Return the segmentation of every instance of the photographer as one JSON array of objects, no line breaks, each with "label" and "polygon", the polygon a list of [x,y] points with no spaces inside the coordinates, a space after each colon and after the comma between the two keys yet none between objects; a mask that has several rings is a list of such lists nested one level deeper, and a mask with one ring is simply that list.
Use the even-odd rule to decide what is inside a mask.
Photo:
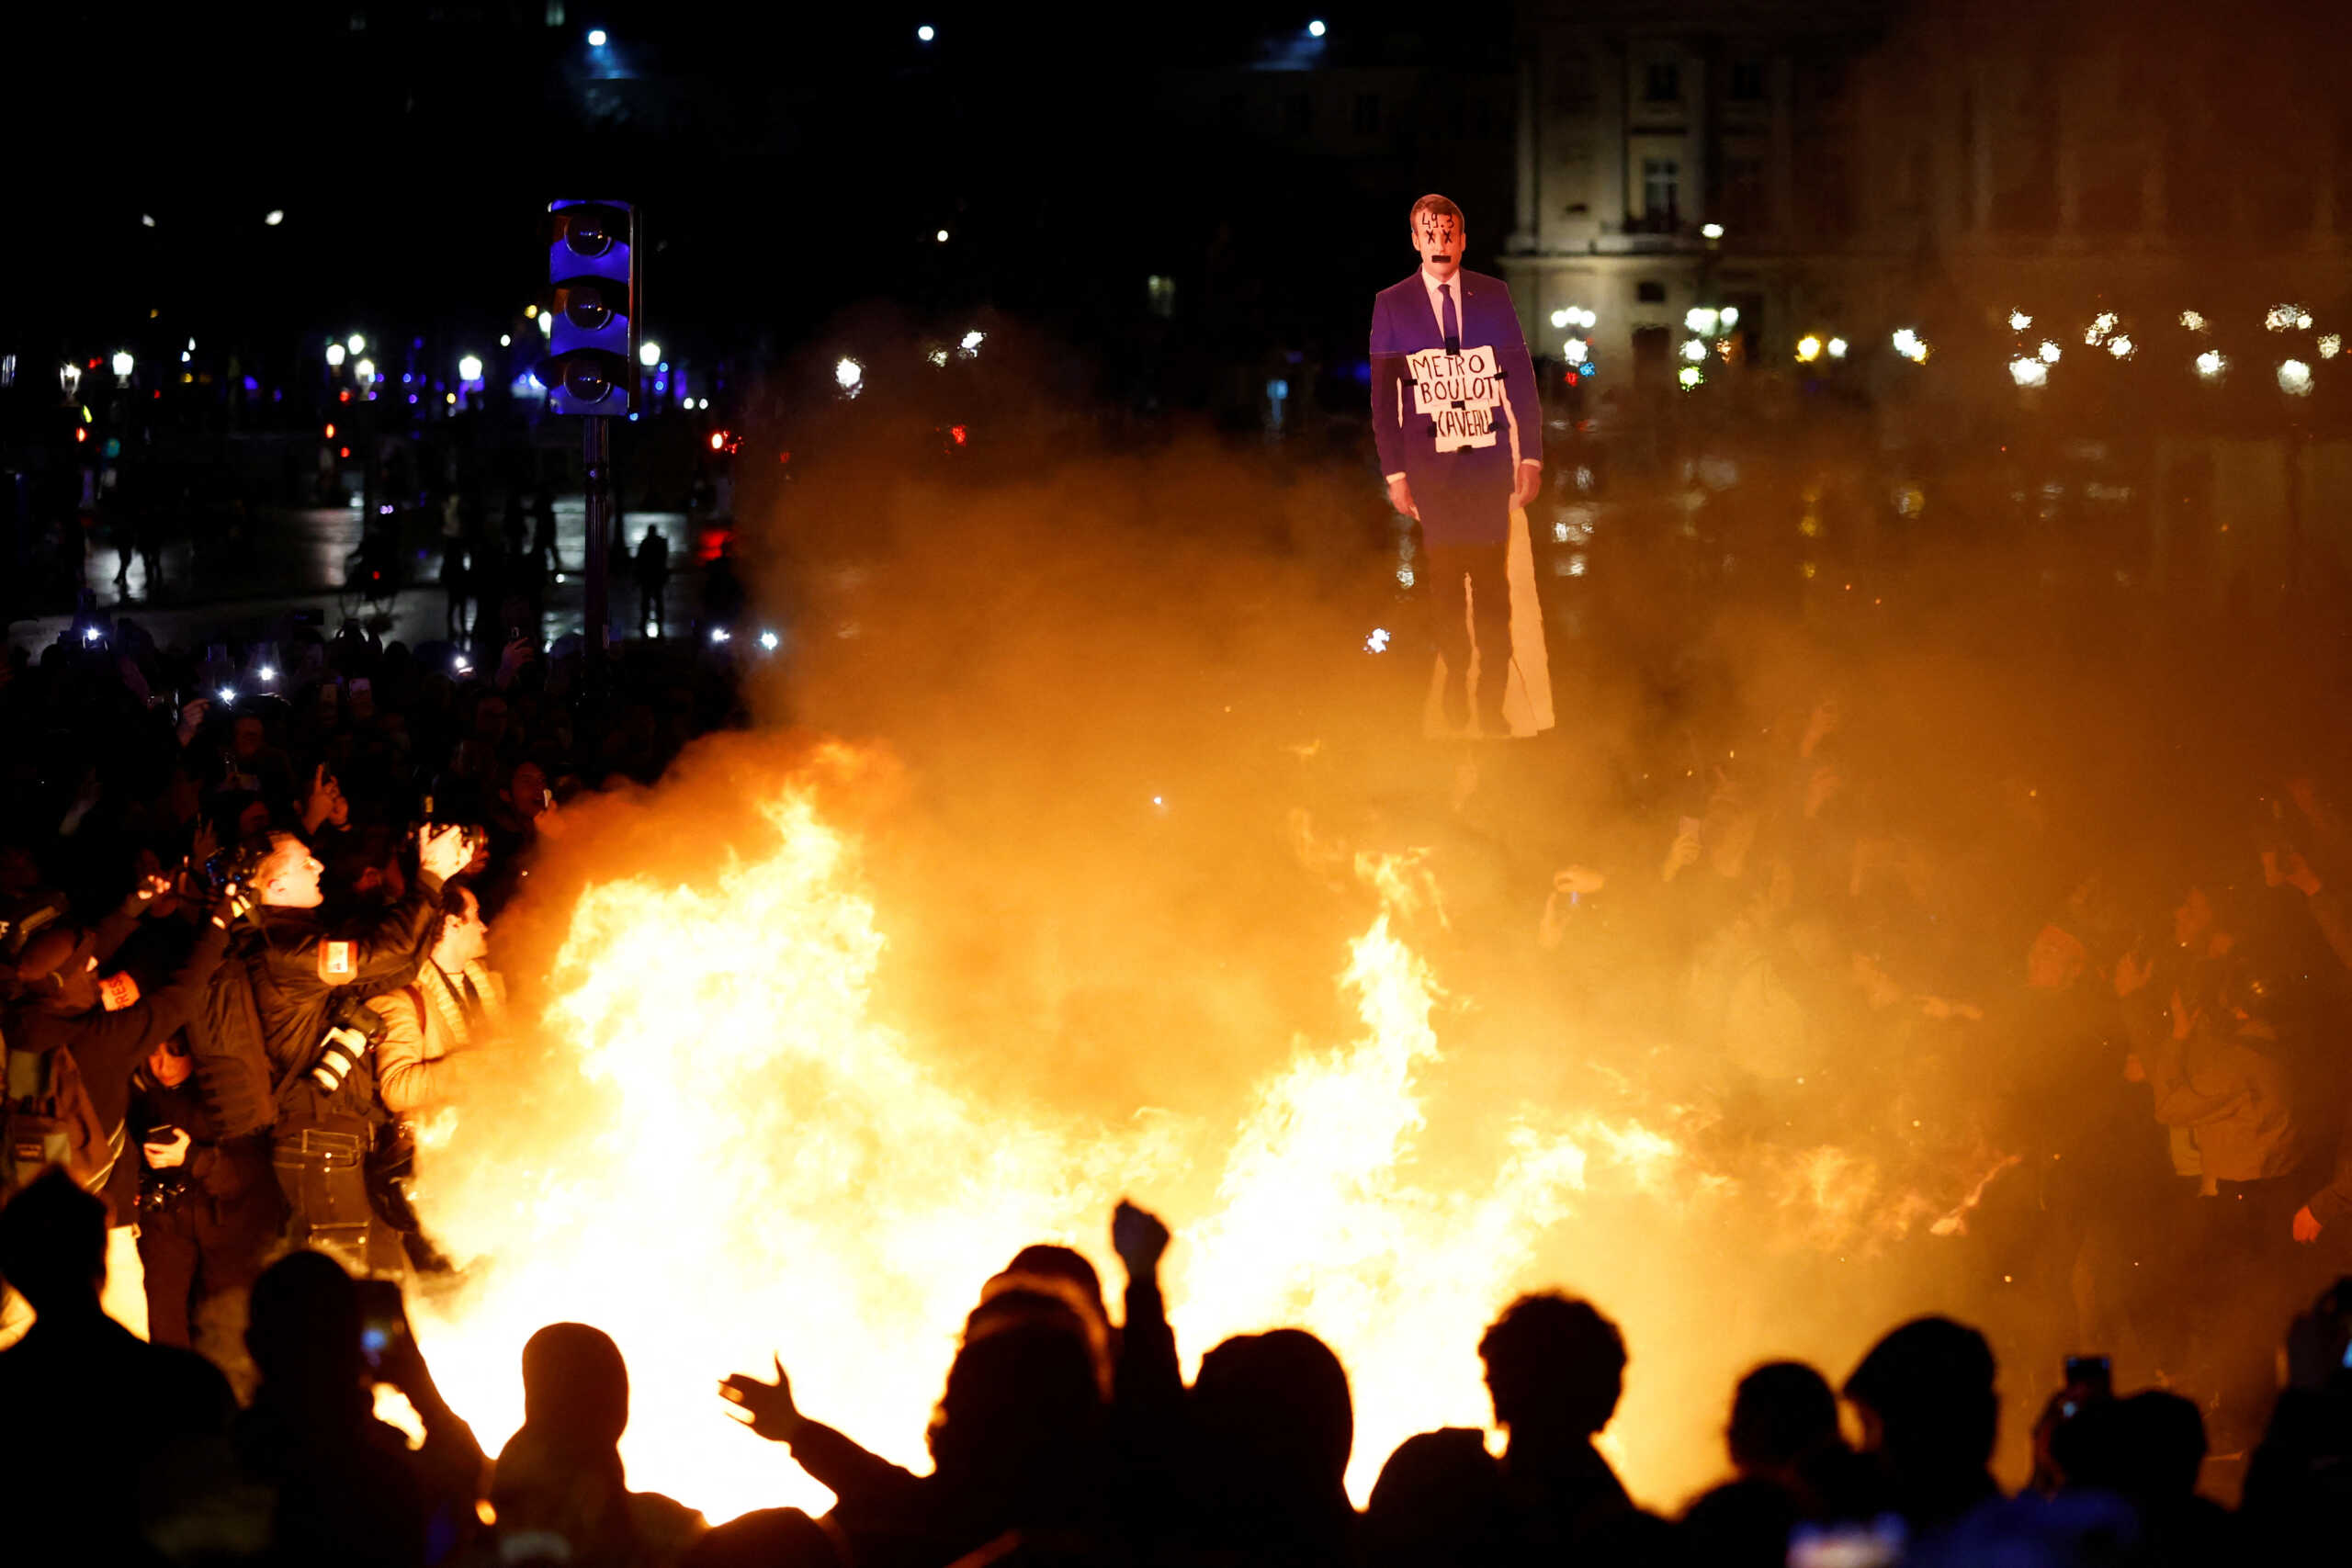
[{"label": "photographer", "polygon": [[109,1221],[109,1313],[143,1334],[146,1316],[135,1242],[138,1161],[124,1158],[132,1070],[153,1043],[180,1029],[198,1004],[221,956],[242,900],[232,888],[220,895],[190,954],[155,995],[142,998],[127,975],[98,972],[139,916],[153,909],[167,885],[156,877],[143,882],[113,918],[90,933],[53,925],[28,942],[15,969],[20,997],[5,1021],[8,1053],[41,1059],[24,1073],[11,1072],[11,1097],[5,1101],[9,1170],[0,1186],[22,1185],[39,1172],[20,1168],[19,1149],[40,1149],[40,1163],[61,1163],[80,1185],[107,1202]]},{"label": "photographer", "polygon": [[238,954],[250,977],[277,1109],[273,1161],[288,1212],[288,1242],[326,1247],[357,1272],[401,1271],[401,1249],[390,1228],[376,1218],[368,1199],[363,1168],[374,1138],[375,1077],[368,1056],[382,1031],[382,1016],[364,1006],[366,997],[404,984],[413,976],[431,942],[444,882],[470,858],[471,844],[463,829],[424,829],[420,840],[418,876],[361,935],[334,935],[319,914],[322,866],[298,837],[277,832],[253,874],[254,929],[240,939]]},{"label": "photographer", "polygon": [[196,1081],[195,1065],[184,1038],[176,1034],[157,1045],[132,1077],[130,1124],[145,1168],[139,1180],[139,1253],[143,1265],[150,1337],[153,1342],[198,1348],[240,1382],[246,1297],[283,1225],[283,1205],[272,1171],[266,1134],[223,1138]]}]

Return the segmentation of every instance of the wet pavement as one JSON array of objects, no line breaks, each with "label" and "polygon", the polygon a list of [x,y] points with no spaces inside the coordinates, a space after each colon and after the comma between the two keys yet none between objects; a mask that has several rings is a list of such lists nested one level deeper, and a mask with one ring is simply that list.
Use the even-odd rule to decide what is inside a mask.
[{"label": "wet pavement", "polygon": [[[211,525],[202,544],[175,536],[158,553],[153,578],[147,561],[134,553],[127,565],[104,530],[89,535],[78,579],[104,614],[135,619],[164,646],[189,646],[204,635],[257,630],[289,612],[314,611],[329,637],[349,618],[365,619],[385,637],[416,644],[448,639],[447,597],[441,587],[439,538],[404,541],[404,588],[373,603],[344,588],[361,536],[359,505],[346,507],[274,510],[254,514],[245,525],[251,535],[232,555]],[[650,527],[659,528],[671,546],[672,570],[663,596],[663,621],[672,637],[691,633],[701,602],[701,553],[728,525],[723,521],[664,511],[625,512],[626,536],[633,548]],[[557,498],[557,559],[562,566],[548,581],[540,637],[544,641],[584,630],[585,508],[582,496]],[[52,605],[51,614],[8,622],[6,640],[35,653],[70,629],[74,616]],[[625,564],[617,563],[608,592],[616,632],[633,635],[639,595]]]}]

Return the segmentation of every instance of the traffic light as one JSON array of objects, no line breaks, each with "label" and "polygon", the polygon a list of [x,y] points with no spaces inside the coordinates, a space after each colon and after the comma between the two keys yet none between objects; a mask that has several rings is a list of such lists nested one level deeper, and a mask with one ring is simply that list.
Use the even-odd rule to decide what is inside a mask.
[{"label": "traffic light", "polygon": [[637,355],[640,288],[635,213],[629,203],[559,199],[549,204],[548,260],[551,325],[548,354],[535,373],[549,389],[551,407],[557,412],[605,416],[628,415],[637,402]]}]

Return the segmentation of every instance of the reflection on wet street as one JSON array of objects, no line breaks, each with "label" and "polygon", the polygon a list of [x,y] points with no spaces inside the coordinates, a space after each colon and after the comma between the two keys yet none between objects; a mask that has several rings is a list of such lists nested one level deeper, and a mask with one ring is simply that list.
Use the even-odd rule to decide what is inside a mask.
[{"label": "reflection on wet street", "polygon": [[[78,581],[102,613],[134,618],[166,645],[243,616],[260,622],[289,611],[317,612],[329,635],[355,615],[375,625],[383,638],[416,644],[448,639],[447,595],[441,583],[443,548],[435,519],[413,519],[400,533],[398,585],[389,596],[371,601],[345,584],[357,581],[361,511],[356,500],[347,507],[269,510],[202,523],[148,554],[98,528],[86,534]],[[673,637],[692,628],[699,603],[704,533],[725,525],[674,511],[625,512],[625,536],[631,549],[654,527],[669,541],[672,570],[663,595],[663,623]],[[546,579],[541,641],[582,632],[586,533],[583,498],[569,495],[555,501],[557,569]],[[613,563],[609,600],[614,627],[622,635],[633,634],[639,596],[628,560]],[[71,626],[62,605],[48,605],[48,615],[10,624],[11,639],[37,649]],[[498,606],[475,606],[469,613],[498,615]]]}]

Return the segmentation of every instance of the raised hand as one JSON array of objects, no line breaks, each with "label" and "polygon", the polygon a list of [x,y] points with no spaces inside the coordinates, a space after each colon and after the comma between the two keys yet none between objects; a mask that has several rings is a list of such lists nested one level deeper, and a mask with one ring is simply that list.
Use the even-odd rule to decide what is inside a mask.
[{"label": "raised hand", "polygon": [[718,1382],[718,1393],[728,1404],[729,1413],[761,1437],[771,1441],[790,1442],[807,1422],[797,1411],[779,1354],[775,1359],[775,1381],[772,1383],[747,1373],[733,1374]]},{"label": "raised hand", "polygon": [[1112,1231],[1114,1249],[1131,1277],[1139,1278],[1154,1273],[1172,1237],[1169,1229],[1156,1215],[1123,1199],[1114,1210]]}]

